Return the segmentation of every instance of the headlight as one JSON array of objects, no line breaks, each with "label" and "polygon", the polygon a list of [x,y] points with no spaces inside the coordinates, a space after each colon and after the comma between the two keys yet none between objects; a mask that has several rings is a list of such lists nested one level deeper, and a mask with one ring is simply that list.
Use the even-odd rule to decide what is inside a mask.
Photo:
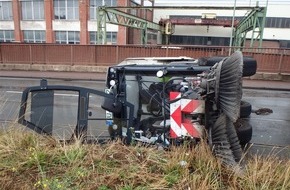
[{"label": "headlight", "polygon": [[108,69],[106,83],[106,85],[109,89],[112,85],[113,87],[117,82],[117,72],[116,68],[112,67],[111,67],[109,68]]},{"label": "headlight", "polygon": [[157,77],[159,78],[163,77],[164,73],[164,71],[163,70],[159,70],[156,74]]},{"label": "headlight", "polygon": [[118,128],[119,127],[115,124],[113,124],[112,128],[114,129],[112,130],[117,130]]},{"label": "headlight", "polygon": [[111,85],[109,86],[115,86],[116,82],[115,80],[110,80],[109,84]]}]

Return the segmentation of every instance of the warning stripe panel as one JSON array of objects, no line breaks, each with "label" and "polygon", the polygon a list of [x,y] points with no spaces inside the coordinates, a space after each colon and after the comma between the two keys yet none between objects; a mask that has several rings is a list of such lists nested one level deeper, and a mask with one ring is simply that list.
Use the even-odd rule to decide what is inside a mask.
[{"label": "warning stripe panel", "polygon": [[[185,136],[189,136],[198,138],[201,136],[200,135],[197,129],[195,128],[193,123],[191,123],[191,119],[189,119],[183,118],[183,114],[189,113],[193,113],[193,112],[198,110],[201,111],[204,107],[204,101],[200,100],[182,99],[177,101],[170,104],[170,137],[175,138]],[[170,100],[174,100],[181,97],[181,93],[177,92],[170,92]]]}]

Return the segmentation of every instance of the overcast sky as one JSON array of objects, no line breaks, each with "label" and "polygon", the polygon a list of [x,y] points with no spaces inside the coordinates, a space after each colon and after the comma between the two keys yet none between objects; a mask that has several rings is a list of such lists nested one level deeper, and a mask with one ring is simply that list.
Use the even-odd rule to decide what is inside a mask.
[{"label": "overcast sky", "polygon": [[[189,5],[196,6],[201,6],[205,5],[209,6],[209,5],[213,6],[217,5],[218,6],[233,6],[235,1],[235,0],[155,0],[155,4],[156,6],[161,5],[165,5],[165,4],[170,6],[170,4],[176,6],[186,6],[184,5],[191,6]],[[238,6],[255,6],[256,4],[256,0],[236,0],[237,5]],[[290,0],[268,0],[268,4],[275,5],[277,5],[290,4]],[[267,2],[267,0],[259,0],[259,5],[261,6],[265,6]]]}]

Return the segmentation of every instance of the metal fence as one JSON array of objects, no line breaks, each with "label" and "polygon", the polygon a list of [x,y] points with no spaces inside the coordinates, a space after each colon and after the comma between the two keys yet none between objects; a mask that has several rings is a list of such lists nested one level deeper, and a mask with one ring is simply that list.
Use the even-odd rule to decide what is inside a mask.
[{"label": "metal fence", "polygon": [[[48,44],[0,44],[0,64],[33,64],[56,65],[72,65],[95,66],[107,66],[116,64],[129,57],[161,57],[188,56],[194,58],[216,56],[229,56],[230,49],[232,53],[238,47],[225,47],[217,46],[219,47],[205,46],[162,46],[152,45],[148,46],[128,45],[70,45]],[[241,50],[245,56],[250,56],[256,59],[258,64],[258,71],[263,72],[290,74],[290,49],[264,48],[243,48]]]}]

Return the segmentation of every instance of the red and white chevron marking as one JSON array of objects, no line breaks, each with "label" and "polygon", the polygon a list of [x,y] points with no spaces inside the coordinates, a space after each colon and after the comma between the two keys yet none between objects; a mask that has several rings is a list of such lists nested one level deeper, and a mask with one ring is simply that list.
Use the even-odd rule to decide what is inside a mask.
[{"label": "red and white chevron marking", "polygon": [[[202,126],[198,123],[192,123],[190,119],[186,119],[186,118],[182,116],[185,114],[204,113],[204,105],[205,105],[203,100],[181,99],[170,104],[170,135],[173,139],[174,138],[185,136],[189,136],[198,138],[202,136],[201,131]],[[170,99],[171,101],[177,99],[181,97],[181,93],[177,92],[170,92]]]}]

